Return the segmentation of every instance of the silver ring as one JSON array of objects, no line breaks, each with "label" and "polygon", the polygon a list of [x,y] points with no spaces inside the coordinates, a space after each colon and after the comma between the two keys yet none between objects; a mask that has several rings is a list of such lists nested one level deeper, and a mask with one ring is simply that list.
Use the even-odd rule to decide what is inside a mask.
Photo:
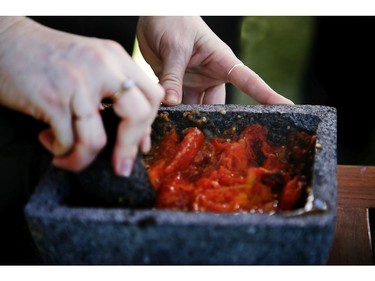
[{"label": "silver ring", "polygon": [[124,93],[135,85],[135,84],[134,80],[130,79],[128,79],[121,83],[120,88],[120,89],[111,96],[110,99],[112,102],[113,103],[114,103],[119,100]]},{"label": "silver ring", "polygon": [[227,75],[227,81],[228,83],[232,82],[230,80],[230,76],[232,72],[235,68],[239,66],[243,66],[244,65],[241,61],[241,63],[236,64],[233,66],[231,68],[228,72]]}]

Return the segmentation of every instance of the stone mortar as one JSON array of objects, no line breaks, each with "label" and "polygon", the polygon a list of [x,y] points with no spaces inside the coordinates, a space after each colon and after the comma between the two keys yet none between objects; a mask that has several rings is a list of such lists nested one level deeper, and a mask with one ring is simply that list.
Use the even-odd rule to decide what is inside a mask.
[{"label": "stone mortar", "polygon": [[[336,188],[336,109],[326,106],[304,105],[259,105],[251,106],[229,105],[180,105],[182,106],[160,108],[160,112],[168,111],[170,116],[175,116],[178,124],[182,128],[191,122],[180,117],[184,111],[198,110],[202,117],[208,114],[210,130],[222,130],[231,124],[233,116],[241,115],[242,125],[257,122],[273,127],[275,140],[282,139],[287,126],[292,126],[316,134],[316,141],[321,147],[316,149],[312,173],[312,186],[313,200],[305,205],[305,209],[274,214],[258,213],[192,213],[176,211],[156,210],[150,208],[138,209],[97,206],[83,195],[76,192],[74,200],[70,198],[77,183],[69,173],[52,167],[38,185],[24,210],[31,233],[46,264],[92,264],[96,265],[109,264],[166,264],[170,265],[185,264],[214,264],[218,265],[239,264],[264,265],[301,264],[327,264],[335,230],[337,201]],[[156,119],[153,133],[157,133],[158,124]]]}]

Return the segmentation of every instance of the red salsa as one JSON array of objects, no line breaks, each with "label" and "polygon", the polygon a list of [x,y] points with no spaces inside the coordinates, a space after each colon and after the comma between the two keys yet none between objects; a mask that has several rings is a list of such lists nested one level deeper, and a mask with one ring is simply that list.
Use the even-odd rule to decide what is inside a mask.
[{"label": "red salsa", "polygon": [[291,146],[281,145],[277,146],[271,145],[267,139],[268,129],[258,124],[248,125],[239,135],[232,134],[230,138],[225,134],[211,138],[206,138],[201,130],[196,127],[187,128],[179,135],[176,130],[172,129],[165,134],[160,144],[154,145],[150,153],[145,159],[151,183],[157,194],[156,209],[165,209],[190,211],[231,212],[248,211],[259,212],[272,212],[296,209],[306,191],[307,185],[306,177],[301,173],[306,162],[306,157],[311,157],[311,149],[315,141],[315,136],[299,131],[291,139],[295,144]]}]

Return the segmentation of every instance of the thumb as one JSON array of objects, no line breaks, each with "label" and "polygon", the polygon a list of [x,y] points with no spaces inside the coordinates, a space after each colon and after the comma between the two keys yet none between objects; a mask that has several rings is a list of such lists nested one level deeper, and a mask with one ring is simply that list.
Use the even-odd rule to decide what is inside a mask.
[{"label": "thumb", "polygon": [[182,91],[183,79],[187,64],[187,63],[179,59],[176,60],[176,56],[170,54],[165,60],[163,64],[163,69],[161,75],[159,79],[161,85],[165,90],[165,94],[164,98],[162,102],[167,105],[173,105],[180,104],[182,100],[182,96],[183,92]]}]

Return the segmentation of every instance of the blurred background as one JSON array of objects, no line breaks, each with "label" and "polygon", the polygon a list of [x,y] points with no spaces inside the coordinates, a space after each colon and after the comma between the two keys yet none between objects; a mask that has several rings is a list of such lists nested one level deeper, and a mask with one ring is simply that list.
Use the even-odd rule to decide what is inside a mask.
[{"label": "blurred background", "polygon": [[[292,100],[297,104],[310,104],[331,106],[337,108],[337,134],[338,138],[337,151],[339,164],[354,165],[375,165],[375,143],[374,106],[370,101],[375,93],[374,88],[375,45],[372,35],[375,29],[375,17],[352,16],[247,16],[245,17],[203,17],[210,26],[227,44],[231,46],[244,63],[261,76],[273,89]],[[226,103],[256,104],[252,99],[236,90],[232,86],[228,86],[229,95]]]}]

